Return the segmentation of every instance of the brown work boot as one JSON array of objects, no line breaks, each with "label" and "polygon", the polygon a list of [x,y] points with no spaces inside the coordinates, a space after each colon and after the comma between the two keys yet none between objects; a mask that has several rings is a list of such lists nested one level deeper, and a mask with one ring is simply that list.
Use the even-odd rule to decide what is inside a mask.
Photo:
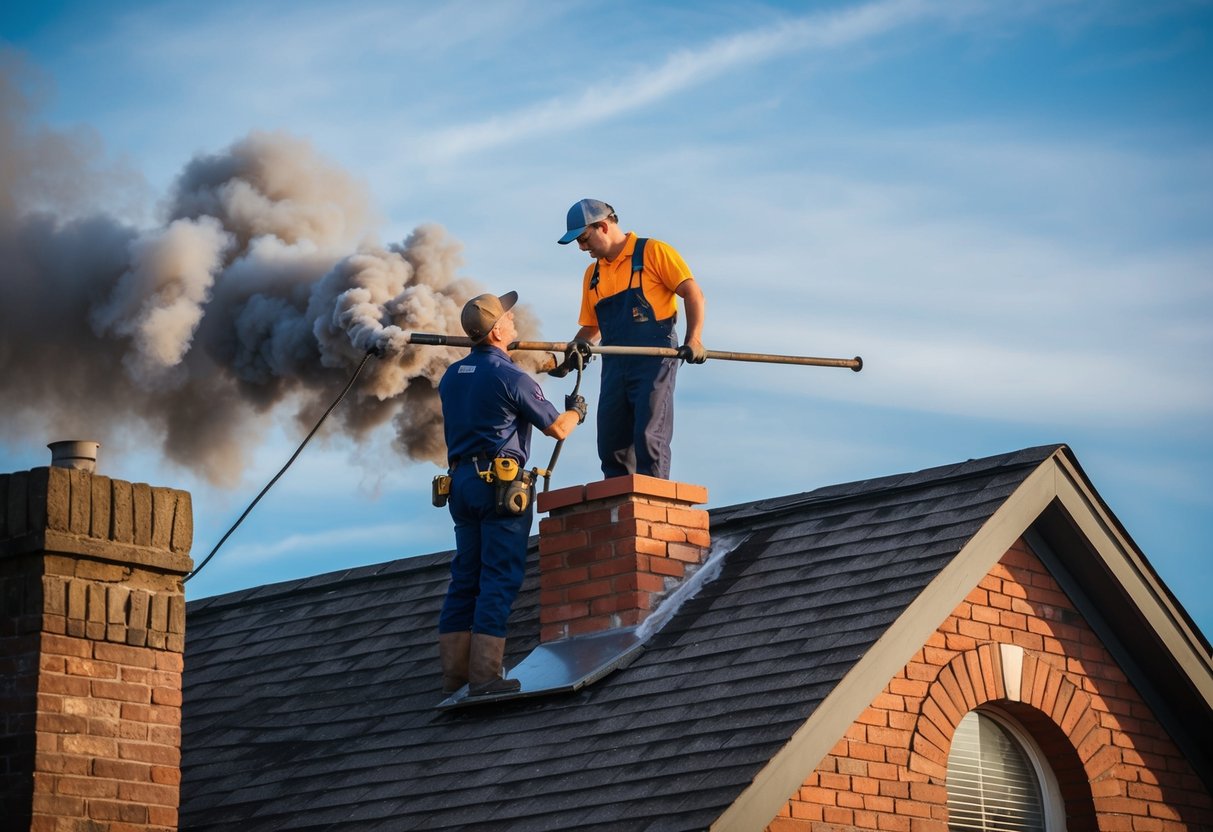
[{"label": "brown work boot", "polygon": [[443,692],[449,694],[455,692],[468,682],[469,662],[471,635],[469,631],[439,633],[439,648],[443,679]]},{"label": "brown work boot", "polygon": [[506,639],[477,633],[471,635],[470,659],[468,668],[469,696],[478,696],[518,691],[521,683],[516,679],[503,679],[502,664]]}]

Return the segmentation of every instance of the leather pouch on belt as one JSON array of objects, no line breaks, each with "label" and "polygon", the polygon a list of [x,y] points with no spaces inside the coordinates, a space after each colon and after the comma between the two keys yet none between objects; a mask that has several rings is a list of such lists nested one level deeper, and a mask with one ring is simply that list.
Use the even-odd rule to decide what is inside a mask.
[{"label": "leather pouch on belt", "polygon": [[450,492],[452,478],[446,474],[439,474],[434,477],[432,481],[432,503],[434,507],[443,507],[447,504]]},{"label": "leather pouch on belt", "polygon": [[532,472],[519,469],[514,462],[513,478],[507,480],[497,477],[494,484],[496,512],[501,515],[520,515],[525,513],[531,504],[533,497],[533,485],[535,476]]}]

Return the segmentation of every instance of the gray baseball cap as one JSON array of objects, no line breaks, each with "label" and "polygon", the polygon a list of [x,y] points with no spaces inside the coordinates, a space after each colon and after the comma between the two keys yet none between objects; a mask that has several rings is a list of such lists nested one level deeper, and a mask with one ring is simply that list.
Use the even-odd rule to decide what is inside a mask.
[{"label": "gray baseball cap", "polygon": [[461,324],[469,338],[478,343],[484,340],[498,320],[516,304],[518,298],[517,291],[511,291],[499,297],[488,293],[476,296],[467,302],[461,311]]},{"label": "gray baseball cap", "polygon": [[562,245],[567,244],[578,238],[590,224],[603,220],[615,213],[614,209],[607,203],[598,200],[586,198],[579,201],[570,208],[567,215],[567,233],[557,241]]}]

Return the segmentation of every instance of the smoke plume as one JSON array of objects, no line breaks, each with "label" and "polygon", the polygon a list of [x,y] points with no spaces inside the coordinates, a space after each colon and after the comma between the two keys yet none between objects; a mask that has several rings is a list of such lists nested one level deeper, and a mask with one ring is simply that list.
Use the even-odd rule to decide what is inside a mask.
[{"label": "smoke plume", "polygon": [[[462,303],[485,289],[460,275],[460,245],[436,224],[419,227],[401,243],[378,245],[370,237],[375,220],[366,189],[299,139],[278,133],[253,133],[217,154],[198,157],[187,163],[164,202],[164,222],[141,229],[89,207],[108,203],[104,189],[138,188],[137,176],[102,161],[91,136],[35,131],[11,66],[0,67],[0,292],[0,395],[4,403],[0,440],[87,438],[120,445],[131,436],[160,441],[165,456],[221,486],[234,486],[265,428],[281,412],[290,412],[301,431],[311,428],[373,345],[387,347],[388,357],[369,362],[350,396],[333,414],[336,430],[359,442],[378,426],[392,423],[396,451],[411,459],[441,462],[446,458],[436,388],[443,371],[466,350],[408,346],[406,331],[459,332]],[[523,337],[534,337],[537,321],[522,308],[516,318]]]}]

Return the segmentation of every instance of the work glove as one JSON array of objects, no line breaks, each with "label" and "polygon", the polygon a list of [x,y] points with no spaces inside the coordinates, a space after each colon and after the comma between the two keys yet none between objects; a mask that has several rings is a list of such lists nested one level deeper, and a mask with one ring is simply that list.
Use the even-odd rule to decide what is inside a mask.
[{"label": "work glove", "polygon": [[554,366],[546,372],[548,375],[555,378],[562,378],[566,376],[571,368],[567,357],[564,361],[560,361],[555,354],[550,354]]},{"label": "work glove", "polygon": [[577,412],[579,418],[578,425],[584,423],[587,413],[587,404],[584,396],[577,394],[570,394],[565,396],[565,411],[569,410]]},{"label": "work glove", "polygon": [[707,359],[706,349],[702,345],[698,344],[694,346],[688,344],[684,344],[677,349],[677,357],[684,362],[696,364],[703,364]]},{"label": "work glove", "polygon": [[582,359],[581,363],[583,367],[588,365],[593,358],[593,354],[591,350],[591,344],[588,340],[581,338],[576,338],[566,346],[566,365],[573,366],[572,362],[574,353],[579,353]]}]

